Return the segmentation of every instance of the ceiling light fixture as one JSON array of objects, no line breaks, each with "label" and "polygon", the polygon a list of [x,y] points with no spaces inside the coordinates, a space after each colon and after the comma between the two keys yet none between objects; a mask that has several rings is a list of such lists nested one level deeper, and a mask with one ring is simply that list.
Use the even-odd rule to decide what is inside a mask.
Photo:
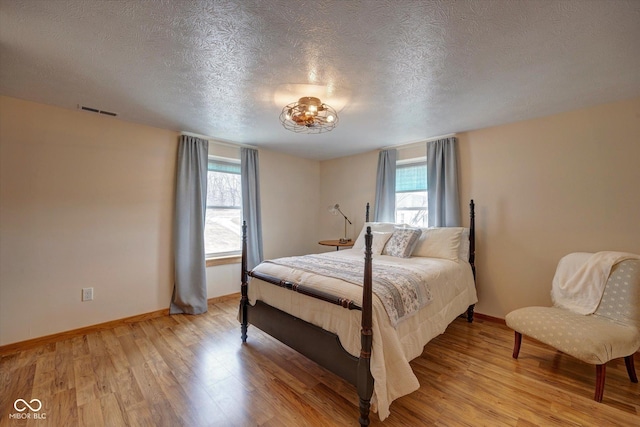
[{"label": "ceiling light fixture", "polygon": [[296,102],[291,103],[285,106],[280,115],[280,121],[285,128],[296,133],[305,133],[312,134],[328,132],[334,129],[338,122],[338,117],[335,109],[328,105],[321,102],[320,98],[312,97],[302,97]]}]

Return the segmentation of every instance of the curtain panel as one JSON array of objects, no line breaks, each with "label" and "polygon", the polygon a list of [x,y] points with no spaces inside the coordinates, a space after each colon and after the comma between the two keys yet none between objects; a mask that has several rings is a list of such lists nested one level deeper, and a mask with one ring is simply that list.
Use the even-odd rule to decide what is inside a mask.
[{"label": "curtain panel", "polygon": [[461,221],[459,197],[457,163],[457,141],[455,137],[432,141],[427,143],[427,175],[428,197],[428,227],[452,227],[461,225]]},{"label": "curtain panel", "polygon": [[247,225],[247,267],[250,271],[263,260],[263,246],[262,241],[261,218],[259,181],[259,161],[258,150],[244,147],[241,150],[241,174],[242,196],[242,216]]},{"label": "curtain panel", "polygon": [[381,150],[379,154],[376,184],[376,189],[374,215],[374,221],[379,222],[395,222],[396,165],[397,153],[396,149]]},{"label": "curtain panel", "polygon": [[173,293],[170,308],[170,314],[200,314],[207,311],[207,298],[206,275],[204,240],[204,230],[206,209],[208,141],[190,136],[182,135],[179,140],[177,166],[174,230],[174,266],[175,272]]}]

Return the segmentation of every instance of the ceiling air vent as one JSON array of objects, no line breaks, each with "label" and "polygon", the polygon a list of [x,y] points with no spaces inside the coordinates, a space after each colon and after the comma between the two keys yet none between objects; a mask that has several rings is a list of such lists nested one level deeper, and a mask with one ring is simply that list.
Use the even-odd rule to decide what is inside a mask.
[{"label": "ceiling air vent", "polygon": [[115,113],[90,107],[78,105],[78,108],[82,110],[91,112],[110,116],[115,117],[117,116],[117,113]]}]

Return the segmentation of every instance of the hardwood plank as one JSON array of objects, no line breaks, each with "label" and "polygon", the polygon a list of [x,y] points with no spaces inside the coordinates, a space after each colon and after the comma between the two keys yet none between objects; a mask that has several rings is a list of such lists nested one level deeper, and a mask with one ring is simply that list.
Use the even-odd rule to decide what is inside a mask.
[{"label": "hardwood plank", "polygon": [[125,426],[129,424],[125,420],[124,414],[118,402],[117,397],[113,394],[109,394],[100,398],[101,412],[103,417],[104,425],[107,426]]},{"label": "hardwood plank", "polygon": [[118,338],[122,351],[126,358],[129,366],[137,366],[143,364],[146,360],[142,351],[136,342],[136,338],[134,334],[127,334],[125,335],[119,335]]},{"label": "hardwood plank", "polygon": [[98,399],[100,395],[96,387],[97,381],[93,368],[93,362],[91,356],[82,356],[73,360],[73,366],[75,378],[75,382],[76,400],[78,405],[83,405]]},{"label": "hardwood plank", "polygon": [[129,361],[126,354],[121,345],[119,338],[115,335],[114,330],[105,330],[100,332],[100,336],[102,337],[105,347],[113,365],[116,370],[127,370],[130,366]]},{"label": "hardwood plank", "polygon": [[73,347],[70,338],[56,343],[55,360],[55,385],[56,391],[61,391],[75,388],[75,376],[73,366],[73,364],[68,362],[73,360]]},{"label": "hardwood plank", "polygon": [[[145,401],[145,397],[142,392],[134,375],[131,368],[118,372],[115,376],[115,381],[117,385],[115,396],[116,397],[120,407],[125,411],[138,406]],[[111,393],[104,397],[111,397]]]},{"label": "hardwood plank", "polygon": [[138,385],[145,399],[146,406],[150,409],[152,418],[155,424],[161,423],[165,425],[177,426],[182,425],[179,418],[171,406],[170,402],[158,383],[158,370],[153,363],[145,363],[144,365],[132,367],[132,371]]},{"label": "hardwood plank", "polygon": [[[9,414],[15,413],[14,406],[14,402],[18,399],[22,399],[29,401],[33,398],[32,393],[34,386],[34,381],[36,370],[36,363],[32,363],[31,365],[23,366],[18,365],[7,375],[3,372],[0,376],[3,380],[2,389],[4,393],[0,393],[0,425],[11,425],[15,423],[10,424]],[[26,421],[24,420],[15,425],[26,425]],[[4,371],[4,367],[0,364],[0,371]]]},{"label": "hardwood plank", "polygon": [[125,421],[126,425],[133,427],[153,427],[157,425],[151,410],[147,402],[143,402],[143,403],[132,408],[127,410],[124,414]]},{"label": "hardwood plank", "polygon": [[[41,413],[46,414],[46,424],[52,426],[71,426],[80,425],[78,417],[79,410],[75,396],[75,389],[66,389],[49,396],[42,396],[38,397],[42,402],[43,407]],[[32,419],[34,427],[42,423],[38,420]]]},{"label": "hardwood plank", "polygon": [[104,420],[102,412],[102,408],[101,401],[96,399],[82,405],[79,405],[78,410],[78,419],[79,425],[90,427],[101,427],[105,426]]}]

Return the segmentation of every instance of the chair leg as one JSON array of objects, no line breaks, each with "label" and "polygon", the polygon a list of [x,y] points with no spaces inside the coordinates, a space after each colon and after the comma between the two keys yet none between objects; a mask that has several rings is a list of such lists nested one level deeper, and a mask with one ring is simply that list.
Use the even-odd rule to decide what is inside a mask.
[{"label": "chair leg", "polygon": [[517,360],[519,353],[520,349],[522,340],[522,334],[516,331],[515,334],[514,347],[512,357]]},{"label": "chair leg", "polygon": [[624,359],[628,374],[631,381],[631,382],[636,383],[638,382],[634,365],[634,356],[633,354],[629,356],[626,356]]},{"label": "chair leg", "polygon": [[600,364],[596,366],[596,388],[595,392],[594,401],[601,402],[603,398],[606,370],[606,364]]}]

